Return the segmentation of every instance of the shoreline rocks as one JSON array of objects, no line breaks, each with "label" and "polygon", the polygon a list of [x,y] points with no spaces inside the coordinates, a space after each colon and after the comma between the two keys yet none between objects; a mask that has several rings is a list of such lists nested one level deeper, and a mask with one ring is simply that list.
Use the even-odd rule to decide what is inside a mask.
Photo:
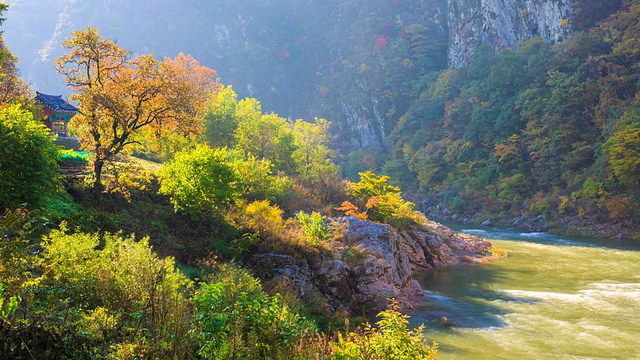
[{"label": "shoreline rocks", "polygon": [[266,288],[284,285],[298,296],[303,297],[313,294],[320,294],[325,300],[324,308],[332,312],[340,308],[346,308],[353,312],[363,309],[374,310],[384,308],[388,303],[388,298],[396,298],[403,308],[412,308],[417,298],[424,294],[418,282],[411,277],[416,273],[467,262],[480,261],[490,256],[491,242],[470,235],[456,234],[450,229],[440,224],[430,221],[427,225],[413,229],[396,229],[388,225],[359,220],[353,216],[334,219],[343,232],[341,239],[333,241],[333,254],[311,259],[297,259],[289,255],[275,254],[256,254],[249,261],[250,266],[264,283]]}]

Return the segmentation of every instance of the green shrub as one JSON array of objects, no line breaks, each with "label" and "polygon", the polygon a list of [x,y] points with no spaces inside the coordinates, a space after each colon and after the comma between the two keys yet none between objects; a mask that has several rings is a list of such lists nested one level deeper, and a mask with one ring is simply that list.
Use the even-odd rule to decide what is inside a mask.
[{"label": "green shrub", "polygon": [[208,359],[292,359],[292,352],[304,330],[314,328],[313,324],[291,311],[283,301],[280,295],[270,297],[263,291],[259,281],[253,277],[245,270],[229,265],[220,266],[219,271],[210,277],[210,283],[201,283],[201,288],[194,297],[193,301],[197,309],[197,316],[200,328],[199,338],[200,346],[197,354]]},{"label": "green shrub", "polygon": [[63,226],[63,230],[55,230],[44,240],[40,267],[42,274],[34,283],[35,300],[29,315],[34,319],[46,319],[42,325],[54,332],[60,332],[60,341],[76,341],[79,347],[98,346],[93,351],[106,357],[121,344],[128,343],[139,347],[140,353],[147,353],[151,357],[175,357],[192,351],[191,312],[187,296],[191,283],[176,267],[173,258],[160,258],[150,249],[147,237],[137,242],[133,236],[126,237],[120,234],[76,233],[71,235]]},{"label": "green shrub", "polygon": [[431,348],[425,344],[423,324],[414,330],[408,330],[408,316],[400,313],[398,303],[393,300],[389,309],[378,313],[379,320],[376,328],[366,323],[363,331],[349,333],[346,337],[339,335],[335,350],[331,357],[336,360],[359,359],[384,360],[388,359],[401,360],[429,360],[436,359],[437,355],[436,343]]},{"label": "green shrub", "polygon": [[174,159],[166,163],[159,172],[159,178],[161,185],[159,192],[165,195],[169,195],[176,211],[183,210],[194,216],[207,212],[218,212],[220,207],[230,203],[239,195],[235,183],[240,179],[234,170],[233,166],[228,162],[226,149],[212,149],[205,145],[199,145],[194,149],[190,149],[176,153]]},{"label": "green shrub", "polygon": [[317,212],[313,212],[309,215],[301,211],[296,214],[296,218],[306,235],[310,243],[315,246],[329,242],[334,238],[333,229],[330,224],[329,225],[326,218]]},{"label": "green shrub", "polygon": [[452,208],[457,211],[464,211],[466,210],[468,206],[465,200],[459,197],[455,197],[452,202]]},{"label": "green shrub", "polygon": [[61,189],[61,178],[57,171],[58,167],[57,161],[58,150],[44,125],[33,118],[33,114],[28,111],[21,109],[19,105],[12,105],[0,110],[0,148],[2,152],[0,159],[0,209],[25,207],[32,210],[41,208],[51,196]]}]

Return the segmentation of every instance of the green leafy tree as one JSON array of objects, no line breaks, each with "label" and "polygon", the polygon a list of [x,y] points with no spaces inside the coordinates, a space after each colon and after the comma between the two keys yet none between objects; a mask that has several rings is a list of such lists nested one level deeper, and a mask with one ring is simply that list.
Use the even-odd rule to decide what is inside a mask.
[{"label": "green leafy tree", "polygon": [[623,185],[633,188],[637,188],[640,184],[640,121],[626,127],[622,130],[617,132],[611,137],[607,141],[603,146],[603,150],[605,155],[611,164],[613,171]]},{"label": "green leafy tree", "polygon": [[219,91],[213,94],[206,106],[204,118],[205,120],[205,128],[204,135],[207,142],[212,148],[227,147],[232,148],[235,143],[234,135],[238,125],[238,117],[240,113],[237,97],[231,86],[226,86]]},{"label": "green leafy tree", "polygon": [[199,145],[192,149],[182,151],[176,154],[174,159],[164,164],[158,175],[161,186],[159,192],[165,195],[169,195],[176,211],[183,210],[194,216],[206,212],[216,212],[222,207],[230,203],[239,196],[237,182],[240,178],[229,160],[226,149],[213,149],[205,145]]},{"label": "green leafy tree", "polygon": [[254,155],[238,149],[229,151],[229,155],[230,163],[238,175],[240,180],[235,183],[239,191],[243,198],[250,201],[257,200],[274,200],[292,185],[287,177],[280,174],[274,174],[274,165],[269,161],[265,159],[258,159]]},{"label": "green leafy tree", "polygon": [[367,203],[369,199],[375,196],[382,196],[391,193],[399,193],[401,188],[388,184],[390,177],[385,175],[379,176],[370,171],[359,173],[360,181],[356,183],[350,183],[348,186],[348,195],[354,197],[359,204],[363,205]]},{"label": "green leafy tree", "polygon": [[250,112],[249,116],[240,118],[236,135],[237,146],[246,152],[251,153],[259,159],[264,159],[268,160],[274,164],[276,170],[283,171],[288,174],[293,174],[295,169],[294,162],[292,156],[296,148],[294,135],[289,127],[286,119],[282,118],[275,114],[264,114],[255,119],[255,114]]},{"label": "green leafy tree", "polygon": [[32,209],[42,208],[53,195],[62,188],[60,176],[57,172],[58,168],[58,150],[49,134],[48,130],[41,122],[34,119],[32,113],[23,109],[18,105],[12,105],[0,109],[0,146],[3,150],[3,154],[0,158],[0,209],[8,208],[13,209],[21,207]]},{"label": "green leafy tree", "polygon": [[313,182],[319,181],[328,175],[333,177],[337,170],[337,166],[330,161],[334,155],[334,151],[329,148],[332,139],[329,133],[330,122],[323,119],[316,118],[314,123],[307,122],[303,120],[296,120],[291,126],[295,141],[295,149],[292,154],[296,167],[298,176],[306,180]]}]

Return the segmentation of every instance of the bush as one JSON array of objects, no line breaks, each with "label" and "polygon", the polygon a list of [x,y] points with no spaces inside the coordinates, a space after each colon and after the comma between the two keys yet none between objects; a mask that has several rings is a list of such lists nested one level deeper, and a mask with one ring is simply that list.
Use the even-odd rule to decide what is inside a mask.
[{"label": "bush", "polygon": [[284,223],[282,217],[283,211],[276,205],[271,205],[267,200],[258,200],[248,204],[244,210],[243,223],[249,229],[256,232],[264,239],[277,237],[284,229]]},{"label": "bush", "polygon": [[332,240],[334,235],[333,230],[330,224],[329,225],[326,218],[317,212],[313,212],[309,215],[301,211],[295,215],[299,223],[306,235],[310,243],[315,246],[326,243]]},{"label": "bush", "polygon": [[193,299],[201,329],[199,336],[200,348],[197,354],[208,359],[292,359],[292,352],[304,330],[313,329],[315,325],[289,310],[279,295],[270,297],[263,291],[259,281],[244,270],[228,264],[220,267],[219,271],[210,277],[210,283],[201,283],[201,288]]},{"label": "bush", "polygon": [[183,210],[194,216],[208,212],[217,212],[219,208],[232,202],[239,195],[235,183],[240,179],[227,159],[227,149],[212,149],[205,145],[199,145],[194,149],[190,149],[176,153],[174,159],[166,163],[159,172],[159,178],[161,185],[159,193],[171,196],[171,201],[176,211]]},{"label": "bush", "polygon": [[265,159],[258,159],[250,153],[245,154],[241,151],[229,151],[230,163],[234,169],[240,180],[236,183],[243,198],[249,201],[258,200],[274,200],[285,192],[291,186],[291,182],[286,176],[280,175],[273,175],[273,164],[269,161]]},{"label": "bush", "polygon": [[437,354],[436,343],[431,348],[424,343],[424,324],[413,330],[408,330],[408,316],[400,313],[398,302],[392,301],[389,309],[378,313],[380,320],[376,323],[377,328],[365,323],[363,331],[352,332],[345,337],[339,336],[332,358],[337,360],[360,359],[383,360],[383,359],[408,360],[420,359],[425,360],[436,359]]},{"label": "bush", "polygon": [[[415,204],[404,200],[401,195],[399,188],[388,184],[389,176],[378,176],[369,171],[364,173],[359,173],[362,181],[355,183],[349,183],[347,187],[347,194],[355,199],[357,204],[364,205],[367,209],[366,214],[369,219],[398,227],[416,224],[424,224],[426,220],[424,216],[414,210]],[[358,213],[357,208],[347,202],[342,204],[341,209],[345,209],[360,218],[364,217],[362,213]]]},{"label": "bush", "polygon": [[149,247],[147,237],[137,242],[133,236],[127,237],[117,234],[78,233],[70,235],[63,225],[63,230],[54,230],[44,241],[40,267],[42,274],[34,283],[35,301],[32,302],[28,321],[43,321],[42,326],[59,335],[58,341],[76,343],[78,349],[87,349],[96,346],[92,351],[108,357],[111,352],[126,344],[139,347],[138,353],[146,353],[151,357],[173,357],[193,351],[191,337],[191,314],[187,294],[192,283],[178,271],[172,258],[159,258]]},{"label": "bush", "polygon": [[57,161],[58,151],[47,129],[41,122],[34,120],[32,113],[22,109],[17,105],[12,105],[0,110],[0,148],[4,151],[0,159],[0,209],[8,208],[13,209],[24,207],[32,210],[41,208],[51,196],[61,189],[61,178],[57,171],[58,167]]}]

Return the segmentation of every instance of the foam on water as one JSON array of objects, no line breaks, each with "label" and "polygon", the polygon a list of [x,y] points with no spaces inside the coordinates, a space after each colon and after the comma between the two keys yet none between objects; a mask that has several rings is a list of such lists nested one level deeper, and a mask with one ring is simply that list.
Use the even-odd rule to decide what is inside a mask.
[{"label": "foam on water", "polygon": [[500,290],[500,292],[506,294],[511,298],[521,302],[531,302],[526,300],[532,299],[544,302],[556,302],[578,304],[587,309],[591,309],[595,311],[603,311],[616,312],[625,311],[624,307],[629,305],[640,306],[640,283],[634,283],[616,284],[612,283],[593,283],[588,288],[580,290],[576,293],[565,293],[538,291],[516,290]]},{"label": "foam on water", "polygon": [[527,238],[544,238],[549,236],[549,234],[544,232],[523,232],[519,234],[519,236]]},{"label": "foam on water", "polygon": [[480,236],[484,236],[488,235],[488,231],[479,229],[464,229],[460,231],[460,232],[472,235]]}]

